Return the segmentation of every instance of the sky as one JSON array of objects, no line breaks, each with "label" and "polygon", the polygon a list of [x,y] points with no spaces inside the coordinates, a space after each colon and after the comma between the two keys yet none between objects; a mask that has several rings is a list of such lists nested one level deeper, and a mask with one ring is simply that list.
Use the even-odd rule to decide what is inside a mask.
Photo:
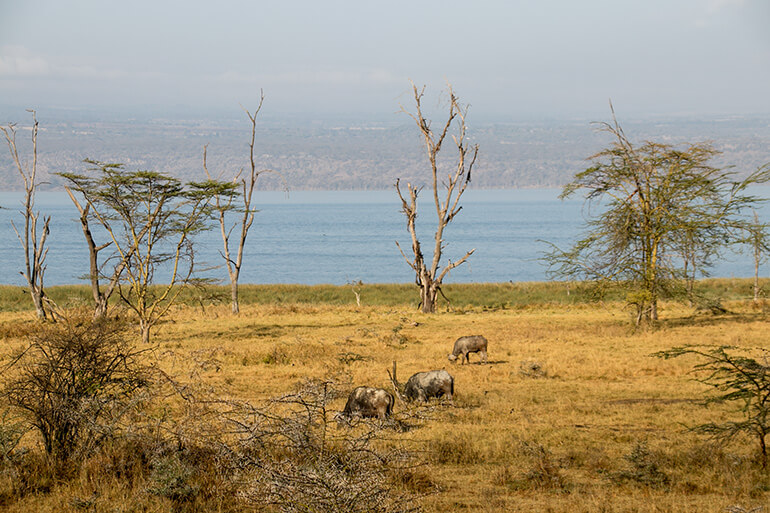
[{"label": "sky", "polygon": [[478,0],[470,3],[451,0],[217,0],[0,0],[0,113],[13,107],[44,109],[91,109],[123,112],[172,112],[188,114],[240,112],[240,105],[255,107],[261,89],[266,96],[263,116],[349,117],[380,118],[395,115],[401,105],[410,106],[410,80],[426,88],[426,96],[437,104],[448,82],[477,119],[510,122],[533,119],[607,118],[609,99],[624,116],[737,116],[770,114],[770,0]]}]

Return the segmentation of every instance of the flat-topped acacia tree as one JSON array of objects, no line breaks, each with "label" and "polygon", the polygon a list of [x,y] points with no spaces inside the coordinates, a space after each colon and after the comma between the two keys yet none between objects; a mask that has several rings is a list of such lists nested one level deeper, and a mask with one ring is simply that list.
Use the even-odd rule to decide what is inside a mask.
[{"label": "flat-topped acacia tree", "polygon": [[196,234],[209,228],[212,214],[211,202],[213,197],[231,190],[235,185],[213,181],[184,183],[160,172],[140,170],[136,171],[125,170],[122,164],[105,163],[89,160],[94,167],[89,175],[60,174],[70,182],[70,187],[82,195],[93,217],[105,230],[113,253],[109,260],[114,263],[115,272],[101,274],[113,279],[118,276],[117,291],[121,299],[137,316],[143,342],[149,343],[151,330],[167,312],[183,289],[200,281],[195,275],[194,240]]},{"label": "flat-topped acacia tree", "polygon": [[[416,123],[422,137],[431,174],[430,185],[437,218],[433,253],[430,265],[426,262],[416,228],[417,208],[417,200],[421,187],[407,183],[407,198],[402,192],[399,178],[395,185],[407,223],[407,228],[411,237],[413,258],[407,257],[400,244],[396,243],[402,255],[415,273],[415,283],[420,289],[420,307],[423,312],[432,313],[436,311],[437,301],[443,280],[451,270],[465,262],[476,249],[471,249],[464,256],[441,267],[441,258],[445,248],[444,231],[446,227],[462,209],[458,202],[470,183],[472,169],[476,161],[479,149],[477,145],[469,146],[466,140],[466,115],[469,107],[461,105],[451,86],[448,86],[449,108],[447,120],[437,133],[432,130],[431,123],[423,114],[422,103],[425,87],[419,89],[412,83],[415,106],[415,112],[410,112],[402,106],[401,110],[410,116]],[[448,137],[457,152],[456,159],[453,163],[445,164],[439,162],[439,154]]]}]

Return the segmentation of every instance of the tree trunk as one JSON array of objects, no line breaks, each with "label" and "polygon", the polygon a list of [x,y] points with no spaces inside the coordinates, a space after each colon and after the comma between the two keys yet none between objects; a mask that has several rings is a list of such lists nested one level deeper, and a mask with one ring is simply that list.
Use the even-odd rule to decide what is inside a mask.
[{"label": "tree trunk", "polygon": [[107,298],[100,294],[97,296],[95,296],[94,319],[100,318],[106,316],[108,306],[108,302]]},{"label": "tree trunk", "polygon": [[44,296],[43,292],[34,287],[30,289],[30,294],[33,301],[35,307],[36,313],[38,319],[46,320],[48,316],[44,304]]},{"label": "tree trunk", "polygon": [[232,314],[239,314],[238,284],[237,279],[231,279],[231,296]]},{"label": "tree trunk", "polygon": [[754,276],[753,295],[753,300],[755,303],[759,301],[759,261],[755,257],[755,272]]},{"label": "tree trunk", "polygon": [[140,326],[142,343],[149,344],[150,340],[150,324],[146,321],[140,319]]},{"label": "tree trunk", "polygon": [[435,313],[436,311],[437,302],[438,288],[436,283],[423,283],[421,287],[421,309],[423,313]]}]

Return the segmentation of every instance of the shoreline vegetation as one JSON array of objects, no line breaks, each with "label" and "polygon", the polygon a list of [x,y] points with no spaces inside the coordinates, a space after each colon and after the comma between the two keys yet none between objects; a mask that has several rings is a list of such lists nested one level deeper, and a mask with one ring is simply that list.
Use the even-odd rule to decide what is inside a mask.
[{"label": "shoreline vegetation", "polygon": [[[382,306],[407,306],[417,308],[416,285],[408,283],[350,283],[345,285],[263,284],[239,284],[241,300],[246,305],[296,304]],[[590,303],[599,300],[590,285],[578,282],[550,281],[546,282],[514,282],[445,284],[442,288],[445,297],[439,296],[439,310],[444,311],[461,308],[500,309],[517,308],[547,304],[564,305]],[[694,296],[715,301],[751,300],[752,296],[753,278],[709,278],[696,281]],[[190,287],[179,297],[178,304],[199,307],[227,304],[229,300],[229,285],[207,285],[200,287]],[[87,304],[92,301],[90,286],[83,284],[45,287],[47,296],[60,307],[65,308]],[[9,311],[19,312],[33,309],[25,286],[0,285],[0,312]],[[622,293],[609,292],[600,300],[607,302],[623,302]],[[760,287],[766,289],[770,284],[770,278],[760,278]],[[111,305],[117,304],[117,299],[113,298]]]}]

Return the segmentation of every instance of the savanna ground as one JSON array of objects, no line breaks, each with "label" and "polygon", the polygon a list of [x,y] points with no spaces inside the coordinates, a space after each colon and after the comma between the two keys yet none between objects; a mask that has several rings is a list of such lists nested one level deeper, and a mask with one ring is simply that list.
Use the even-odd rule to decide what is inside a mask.
[{"label": "savanna ground", "polygon": [[[770,505],[770,475],[756,462],[756,441],[740,437],[723,446],[686,429],[695,424],[741,418],[734,405],[702,405],[709,390],[689,373],[697,359],[688,356],[667,361],[649,356],[653,353],[683,344],[728,345],[747,349],[766,348],[770,314],[765,303],[741,299],[749,288],[748,280],[713,280],[700,284],[722,298],[727,313],[696,312],[686,305],[663,303],[659,328],[635,332],[622,302],[589,302],[563,284],[517,284],[447,287],[453,306],[433,315],[420,314],[412,303],[417,291],[407,286],[360,287],[362,305],[357,307],[351,287],[246,287],[240,316],[232,316],[226,303],[208,304],[201,297],[175,309],[155,332],[153,342],[162,367],[181,376],[197,368],[196,377],[222,397],[243,399],[257,404],[289,392],[305,378],[334,378],[344,393],[332,403],[333,409],[342,411],[348,390],[362,384],[392,389],[387,372],[395,359],[402,384],[413,372],[445,368],[455,377],[455,403],[433,405],[412,429],[387,435],[415,454],[420,464],[402,486],[416,492],[425,511],[678,512],[749,511]],[[99,497],[82,507],[91,511],[174,511],[172,501],[142,492],[146,484],[94,477],[93,467],[38,491],[0,504],[8,512],[76,510],[76,498]],[[18,289],[6,288],[2,292],[0,363],[4,365],[35,322]],[[451,364],[446,358],[456,337],[482,333],[489,341],[489,364],[481,365],[473,354],[470,365]],[[86,289],[59,289],[60,303],[88,294]],[[31,433],[23,442],[31,448],[37,441]],[[230,506],[218,509],[230,511],[239,499],[233,496]],[[396,414],[408,407],[397,401]]]}]

